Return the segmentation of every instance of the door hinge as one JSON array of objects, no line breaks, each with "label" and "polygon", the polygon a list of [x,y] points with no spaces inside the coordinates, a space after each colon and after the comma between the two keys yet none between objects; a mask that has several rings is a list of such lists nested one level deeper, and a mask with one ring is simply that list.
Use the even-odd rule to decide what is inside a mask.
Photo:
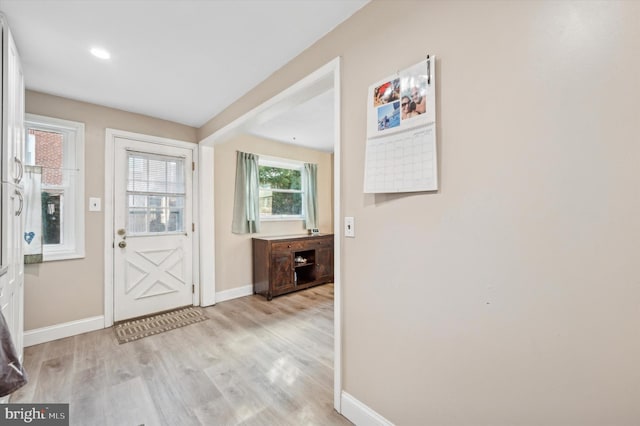
[{"label": "door hinge", "polygon": [[195,223],[192,223],[192,232],[195,232]]},{"label": "door hinge", "polygon": [[192,284],[192,294],[195,294],[195,284]]},{"label": "door hinge", "polygon": [[195,171],[195,162],[192,162],[192,171]]}]

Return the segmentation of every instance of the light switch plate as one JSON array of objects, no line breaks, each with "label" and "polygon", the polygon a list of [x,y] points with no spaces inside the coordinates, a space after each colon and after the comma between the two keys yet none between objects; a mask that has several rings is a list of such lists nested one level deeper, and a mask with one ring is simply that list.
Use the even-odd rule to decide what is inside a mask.
[{"label": "light switch plate", "polygon": [[90,197],[89,200],[89,211],[101,211],[101,198],[94,197]]},{"label": "light switch plate", "polygon": [[344,233],[345,237],[355,237],[354,217],[345,217],[344,224]]}]

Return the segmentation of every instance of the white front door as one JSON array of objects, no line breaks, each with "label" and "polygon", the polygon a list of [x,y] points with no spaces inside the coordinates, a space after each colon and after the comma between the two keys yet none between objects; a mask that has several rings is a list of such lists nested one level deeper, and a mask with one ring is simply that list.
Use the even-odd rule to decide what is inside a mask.
[{"label": "white front door", "polygon": [[115,162],[114,195],[114,320],[119,321],[193,304],[192,291],[192,172],[192,149],[157,144],[125,138],[116,137],[114,154]]}]

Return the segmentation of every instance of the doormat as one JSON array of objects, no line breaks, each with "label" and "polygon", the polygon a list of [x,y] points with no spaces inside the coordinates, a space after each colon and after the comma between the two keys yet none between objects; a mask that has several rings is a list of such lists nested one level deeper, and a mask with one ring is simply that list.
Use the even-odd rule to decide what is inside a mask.
[{"label": "doormat", "polygon": [[168,312],[165,312],[147,317],[127,321],[115,325],[114,328],[117,340],[121,344],[137,340],[142,338],[203,321],[208,319],[201,309],[196,307],[188,307]]}]

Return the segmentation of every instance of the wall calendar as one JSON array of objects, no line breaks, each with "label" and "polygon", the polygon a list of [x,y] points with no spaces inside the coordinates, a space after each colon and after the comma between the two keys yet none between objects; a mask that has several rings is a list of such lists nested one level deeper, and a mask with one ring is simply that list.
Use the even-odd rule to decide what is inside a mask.
[{"label": "wall calendar", "polygon": [[427,59],[369,87],[367,102],[367,138],[365,162],[364,193],[382,193],[432,191],[438,190],[436,141],[435,78],[435,57],[428,55]]}]

